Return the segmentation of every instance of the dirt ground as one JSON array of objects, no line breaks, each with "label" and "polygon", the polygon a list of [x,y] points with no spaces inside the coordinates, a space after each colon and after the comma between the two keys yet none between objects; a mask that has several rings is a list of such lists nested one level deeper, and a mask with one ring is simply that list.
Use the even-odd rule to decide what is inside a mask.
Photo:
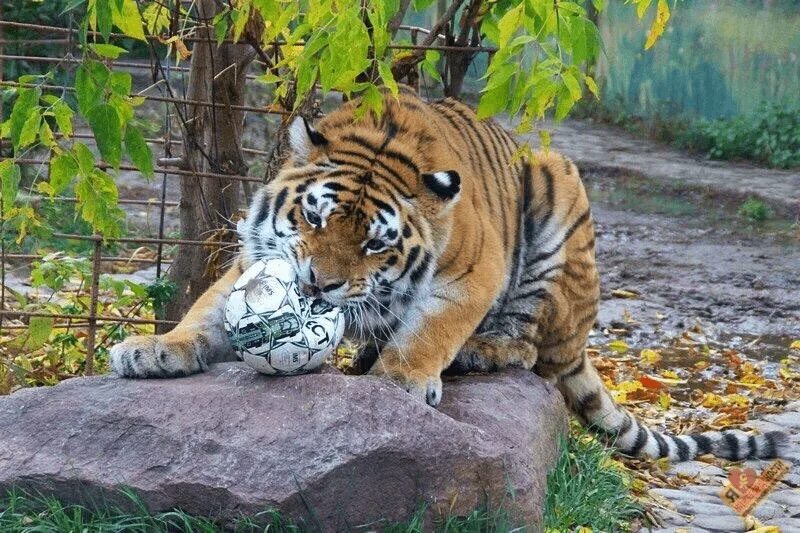
[{"label": "dirt ground", "polygon": [[[792,339],[800,338],[800,231],[791,221],[776,219],[758,223],[748,221],[729,207],[697,196],[669,195],[649,187],[646,182],[628,180],[589,173],[584,178],[593,200],[593,213],[597,227],[597,254],[602,284],[602,300],[599,319],[600,328],[630,329],[626,342],[634,346],[661,344],[697,323],[712,339],[741,349],[758,359],[781,358]],[[614,297],[620,289],[629,292],[634,298]]]}]

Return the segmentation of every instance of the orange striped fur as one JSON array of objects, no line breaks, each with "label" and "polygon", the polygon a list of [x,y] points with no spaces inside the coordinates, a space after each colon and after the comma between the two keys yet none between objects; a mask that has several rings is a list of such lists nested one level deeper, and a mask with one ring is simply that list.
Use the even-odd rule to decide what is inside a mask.
[{"label": "orange striped fur", "polygon": [[531,160],[515,156],[518,147],[513,137],[493,121],[478,121],[472,109],[452,99],[428,104],[404,89],[398,99],[386,96],[383,115],[356,120],[356,102],[347,103],[312,126],[299,119],[291,125],[292,155],[276,179],[262,188],[239,231],[245,247],[240,262],[199,301],[175,330],[160,337],[134,337],[112,348],[112,365],[119,374],[134,377],[177,376],[203,370],[209,361],[230,358],[232,354],[222,327],[221,310],[227,290],[245,266],[260,258],[281,257],[291,261],[305,290],[344,308],[350,336],[368,345],[374,358],[364,357],[371,373],[388,377],[433,406],[442,399],[442,372],[484,370],[518,364],[554,381],[577,416],[628,454],[686,459],[708,452],[733,459],[776,456],[785,444],[780,433],[751,436],[732,431],[673,437],[646,427],[613,402],[583,350],[595,320],[599,296],[599,279],[595,262],[593,223],[587,197],[575,164],[556,152],[537,153]]}]

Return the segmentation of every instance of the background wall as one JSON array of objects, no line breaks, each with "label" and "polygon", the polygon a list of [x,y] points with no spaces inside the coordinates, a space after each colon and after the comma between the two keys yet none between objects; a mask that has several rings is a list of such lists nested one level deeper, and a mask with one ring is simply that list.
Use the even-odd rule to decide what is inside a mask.
[{"label": "background wall", "polygon": [[684,0],[675,6],[666,32],[653,49],[645,52],[641,44],[645,41],[646,24],[637,24],[635,11],[621,2],[609,2],[609,8],[601,17],[599,24],[607,52],[598,65],[600,77],[605,87],[603,96],[606,103],[616,103],[629,113],[643,116],[684,114],[711,119],[751,113],[763,102],[779,103],[787,107],[800,107],[800,1]]}]

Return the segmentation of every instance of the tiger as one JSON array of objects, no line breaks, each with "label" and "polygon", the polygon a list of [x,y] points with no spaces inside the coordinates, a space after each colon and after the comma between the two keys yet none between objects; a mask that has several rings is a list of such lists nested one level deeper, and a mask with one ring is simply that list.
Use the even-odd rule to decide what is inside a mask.
[{"label": "tiger", "polygon": [[778,457],[786,447],[786,434],[776,431],[752,436],[736,429],[675,436],[647,427],[613,399],[586,353],[587,337],[595,324],[600,296],[593,221],[588,198],[575,163],[552,149],[523,154],[513,135],[493,120],[479,120],[472,108],[451,97],[428,103],[406,88],[397,95],[385,93],[382,114],[360,113],[358,100],[348,101],[313,124],[298,116],[289,127],[289,154],[279,173],[256,194],[246,217],[236,226],[243,247],[235,264],[198,300],[174,329],[162,335],[129,337],[110,349],[110,362],[115,373],[132,378],[179,377],[206,370],[210,363],[236,358],[223,326],[223,306],[235,280],[258,259],[281,258],[291,263],[304,294],[321,298],[344,310],[347,337],[368,346],[365,368],[369,374],[388,378],[434,408],[442,400],[444,372],[488,371],[511,366],[527,368],[555,385],[576,417],[624,454],[684,461],[706,453],[733,460]]}]

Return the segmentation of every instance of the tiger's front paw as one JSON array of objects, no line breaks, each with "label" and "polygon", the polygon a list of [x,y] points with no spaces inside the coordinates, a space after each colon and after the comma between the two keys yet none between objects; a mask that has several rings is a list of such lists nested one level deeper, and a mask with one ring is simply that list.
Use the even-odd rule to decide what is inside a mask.
[{"label": "tiger's front paw", "polygon": [[207,366],[196,348],[195,343],[191,338],[181,339],[175,339],[165,335],[131,336],[110,349],[111,368],[121,376],[137,378],[168,378],[181,377],[205,370]]},{"label": "tiger's front paw", "polygon": [[426,401],[428,405],[435,407],[441,402],[442,396],[442,381],[439,375],[431,376],[419,371],[408,369],[394,369],[386,367],[379,359],[370,371],[370,374],[385,377],[393,381],[420,400]]}]

